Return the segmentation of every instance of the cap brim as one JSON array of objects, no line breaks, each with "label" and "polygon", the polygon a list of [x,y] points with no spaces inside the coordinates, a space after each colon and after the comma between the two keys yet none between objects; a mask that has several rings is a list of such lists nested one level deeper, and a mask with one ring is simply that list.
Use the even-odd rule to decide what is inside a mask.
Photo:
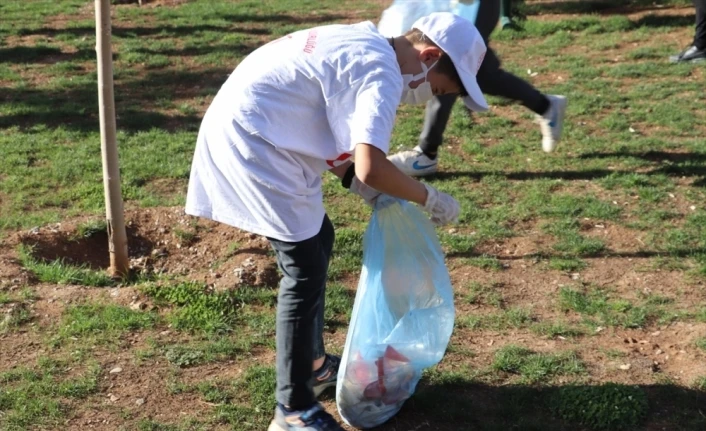
[{"label": "cap brim", "polygon": [[487,111],[488,107],[487,103],[474,75],[472,75],[466,71],[457,70],[458,72],[468,96],[462,97],[464,103],[471,111]]}]

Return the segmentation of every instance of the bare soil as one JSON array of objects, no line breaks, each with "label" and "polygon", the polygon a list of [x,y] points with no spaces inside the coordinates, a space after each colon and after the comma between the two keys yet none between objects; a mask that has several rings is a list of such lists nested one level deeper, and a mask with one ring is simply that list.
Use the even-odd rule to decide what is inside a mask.
[{"label": "bare soil", "polygon": [[[603,238],[616,254],[590,259],[587,269],[573,273],[548,270],[545,264],[529,258],[550,243],[539,230],[528,225],[526,235],[481,245],[476,251],[494,256],[502,263],[502,271],[490,271],[463,264],[460,256],[448,259],[453,284],[462,296],[470,282],[494,285],[501,294],[504,309],[519,307],[530,309],[532,318],[538,322],[559,320],[579,325],[580,316],[560,311],[555,301],[562,286],[580,286],[585,283],[612,288],[613,297],[633,299],[646,292],[674,299],[671,309],[687,309],[706,300],[706,290],[701,282],[690,282],[678,271],[642,272],[649,257],[640,257],[635,239],[640,233],[610,224],[592,225],[587,223],[583,232]],[[511,329],[502,331],[459,329],[453,334],[450,351],[440,365],[442,370],[487,368],[498,348],[510,344],[522,345],[539,352],[575,351],[588,366],[587,383],[612,382],[647,385],[666,380],[689,387],[699,376],[706,376],[706,354],[695,347],[695,340],[706,335],[706,324],[676,322],[663,325],[652,324],[640,329],[603,328],[595,333],[575,338],[539,336],[528,329]],[[177,378],[185,383],[236,377],[252,364],[271,364],[275,360],[271,351],[254,351],[247,360],[221,362],[176,370],[163,358],[151,358],[148,367],[141,366],[134,353],[145,348],[147,338],[174,345],[189,338],[159,327],[155,330],[125,335],[111,346],[98,346],[91,352],[102,368],[99,394],[77,404],[64,429],[115,429],[116,424],[126,424],[125,415],[174,423],[184,416],[205,417],[211,407],[193,394],[169,393],[167,382]],[[132,209],[126,212],[132,267],[137,271],[151,271],[207,283],[219,289],[235,289],[244,284],[275,288],[278,283],[275,262],[266,239],[219,224],[186,216],[181,207]],[[108,264],[107,238],[103,233],[87,238],[76,238],[76,229],[87,218],[78,218],[9,235],[0,248],[0,272],[2,291],[13,292],[22,285],[31,285],[39,297],[30,305],[34,320],[28,328],[0,335],[0,371],[36,362],[37,357],[51,353],[43,329],[58,322],[66,306],[87,300],[131,306],[149,301],[131,287],[95,288],[39,283],[21,267],[15,252],[20,243],[33,246],[37,257],[48,260],[61,258],[70,263],[105,269]],[[469,304],[459,299],[456,307],[458,316],[498,313],[499,308],[484,304]],[[336,330],[327,335],[327,345],[340,349],[345,341],[345,330]],[[343,281],[351,290],[356,288],[357,279]],[[124,369],[120,374],[108,374],[117,365]],[[180,232],[194,232],[186,241]],[[145,399],[145,404],[137,405],[137,399]]]}]

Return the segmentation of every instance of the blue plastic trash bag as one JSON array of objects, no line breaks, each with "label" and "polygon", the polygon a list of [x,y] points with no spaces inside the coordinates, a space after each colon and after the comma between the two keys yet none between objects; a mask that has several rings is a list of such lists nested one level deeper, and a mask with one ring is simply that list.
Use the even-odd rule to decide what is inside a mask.
[{"label": "blue plastic trash bag", "polygon": [[382,15],[377,27],[379,32],[386,37],[394,37],[405,34],[418,19],[435,12],[449,12],[451,7],[451,0],[395,0],[388,8],[383,11]]},{"label": "blue plastic trash bag", "polygon": [[457,5],[453,8],[452,12],[457,15],[466,19],[471,22],[475,24],[476,22],[478,12],[481,0],[477,0],[473,1],[459,1]]},{"label": "blue plastic trash bag", "polygon": [[337,382],[336,399],[339,412],[347,424],[359,428],[370,428],[382,424],[398,412],[406,400],[412,395],[424,369],[438,363],[445,353],[454,325],[453,291],[443,255],[433,224],[416,206],[405,201],[383,196],[378,200],[371,220],[364,236],[363,253],[363,264]]},{"label": "blue plastic trash bag", "polygon": [[388,8],[383,11],[382,15],[377,27],[379,32],[386,37],[394,37],[399,36],[410,30],[413,24],[419,19],[430,14],[437,12],[451,12],[468,20],[475,23],[480,0],[395,0]]}]

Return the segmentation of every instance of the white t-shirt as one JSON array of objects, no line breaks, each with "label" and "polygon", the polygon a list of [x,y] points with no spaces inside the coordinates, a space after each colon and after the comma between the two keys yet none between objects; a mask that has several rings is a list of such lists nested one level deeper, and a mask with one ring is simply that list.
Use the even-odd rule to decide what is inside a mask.
[{"label": "white t-shirt", "polygon": [[321,174],[351,157],[357,144],[364,143],[372,145],[387,153],[397,107],[401,99],[403,82],[396,56],[387,39],[380,35],[372,23],[364,22],[354,25],[330,25],[296,32],[269,43],[255,51],[242,61],[222,87],[209,108],[201,125],[192,167],[186,205],[186,213],[212,219],[252,232],[284,241],[295,242],[310,238],[318,233],[325,213],[322,200]]}]

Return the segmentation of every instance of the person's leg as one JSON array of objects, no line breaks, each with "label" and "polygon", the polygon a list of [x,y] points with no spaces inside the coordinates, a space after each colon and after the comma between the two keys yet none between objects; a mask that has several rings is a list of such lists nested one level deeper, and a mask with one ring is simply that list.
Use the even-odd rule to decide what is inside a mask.
[{"label": "person's leg", "polygon": [[323,329],[322,314],[320,305],[324,293],[329,260],[329,254],[327,250],[328,238],[322,241],[322,236],[326,237],[333,234],[327,231],[332,228],[330,222],[326,216],[322,224],[322,232],[311,238],[300,242],[285,242],[270,238],[270,242],[276,254],[279,267],[283,275],[280,284],[278,299],[276,325],[277,401],[282,405],[295,410],[307,409],[316,402],[312,386],[312,365],[316,355],[323,349],[322,333]]},{"label": "person's leg", "polygon": [[477,75],[477,80],[480,88],[483,93],[507,98],[519,102],[537,114],[537,120],[540,125],[543,137],[542,142],[543,149],[548,152],[553,151],[561,135],[566,104],[566,99],[562,96],[548,96],[543,94],[528,82],[502,69],[500,60],[489,45],[489,38],[497,24],[501,3],[496,0],[481,0],[478,16],[477,27],[487,46],[487,51]]},{"label": "person's leg", "polygon": [[706,0],[693,0],[696,15],[695,22],[695,29],[694,38],[691,44],[679,54],[670,56],[669,61],[673,63],[692,62],[701,62],[706,61]]},{"label": "person's leg", "polygon": [[499,16],[502,10],[502,4],[507,0],[481,0],[478,16],[477,27],[487,46],[486,54],[477,74],[477,80],[480,88],[483,93],[507,98],[521,103],[538,114],[543,115],[549,107],[549,102],[547,98],[529,83],[510,73],[503,70],[499,59],[489,44],[490,35],[497,25]]},{"label": "person's leg", "polygon": [[435,97],[426,104],[425,120],[422,132],[419,141],[419,147],[426,155],[432,159],[436,158],[439,148],[443,141],[443,134],[451,113],[454,104],[457,97],[456,95],[446,95]]},{"label": "person's leg", "polygon": [[512,21],[512,10],[511,0],[500,0],[500,20],[501,30],[506,28],[511,27],[515,24]]},{"label": "person's leg", "polygon": [[565,96],[545,95],[538,90],[528,82],[502,69],[500,61],[492,49],[488,48],[486,55],[477,75],[477,81],[481,90],[485,94],[503,97],[517,101],[537,114],[537,121],[540,125],[542,136],[542,146],[544,151],[549,152],[553,151],[560,139],[563,127],[563,120],[567,104]]},{"label": "person's leg", "polygon": [[[325,307],[325,289],[321,289],[318,308],[314,324],[314,331],[313,350],[314,354],[313,373],[313,392],[317,398],[322,392],[328,388],[335,387],[337,380],[338,370],[340,366],[340,357],[326,353],[323,338]],[[333,225],[326,215],[319,236],[324,254],[329,262],[332,255],[335,237]]]},{"label": "person's leg", "polygon": [[497,26],[499,20],[501,8],[500,4],[500,0],[481,0],[479,6],[476,20],[474,24],[478,30],[487,46],[489,43],[490,36]]},{"label": "person's leg", "polygon": [[706,0],[694,0],[694,4],[696,13],[695,34],[693,44],[697,49],[702,50],[706,50]]},{"label": "person's leg", "polygon": [[276,331],[276,364],[277,378],[276,399],[278,403],[274,418],[268,427],[268,431],[294,431],[299,430],[344,431],[334,418],[324,410],[316,400],[313,386],[315,382],[312,366],[317,355],[325,356],[323,344],[323,301],[328,268],[334,237],[333,226],[326,215],[319,233],[312,238],[298,242],[286,242],[268,238],[276,254],[279,267],[283,274],[278,297]]},{"label": "person's leg", "polygon": [[[313,370],[319,369],[323,363],[326,355],[323,336],[325,304],[325,288],[320,292],[316,317],[314,321],[314,329],[313,352],[314,363]],[[326,266],[328,267],[332,253],[335,237],[334,228],[327,214],[324,218],[321,229],[318,235],[323,254],[326,260]],[[327,274],[325,274],[323,283],[325,284],[327,280]]]},{"label": "person's leg", "polygon": [[491,48],[488,48],[483,62],[477,74],[477,81],[481,90],[485,94],[489,94],[495,96],[499,96],[517,101],[539,115],[545,114],[550,104],[549,99],[528,82],[502,69],[500,61]]}]

